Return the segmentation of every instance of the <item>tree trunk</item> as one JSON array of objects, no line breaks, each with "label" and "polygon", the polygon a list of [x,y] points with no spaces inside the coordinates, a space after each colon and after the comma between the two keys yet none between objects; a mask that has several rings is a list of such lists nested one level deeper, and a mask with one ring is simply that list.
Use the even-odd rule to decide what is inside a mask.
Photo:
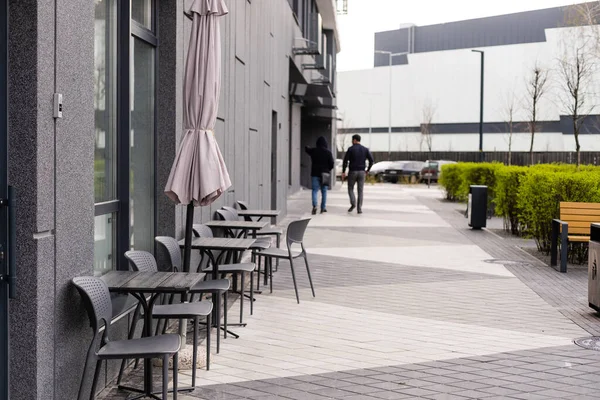
[{"label": "tree trunk", "polygon": [[581,159],[580,158],[580,153],[579,132],[579,128],[577,119],[577,115],[573,115],[573,120],[574,136],[576,147],[576,167],[579,168]]},{"label": "tree trunk", "polygon": [[509,137],[508,150],[508,165],[511,166],[512,160],[512,143],[513,129],[512,122],[511,120],[510,127]]}]

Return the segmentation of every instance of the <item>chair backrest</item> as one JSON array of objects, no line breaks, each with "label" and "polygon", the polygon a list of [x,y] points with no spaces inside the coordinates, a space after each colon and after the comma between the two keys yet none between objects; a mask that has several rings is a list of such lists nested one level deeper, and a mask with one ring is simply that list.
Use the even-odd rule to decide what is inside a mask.
[{"label": "chair backrest", "polygon": [[235,218],[234,220],[239,220],[238,210],[232,207],[227,206],[223,206],[222,209],[230,212]]},{"label": "chair backrest", "polygon": [[[222,220],[227,221],[239,221],[239,216],[236,215],[229,210],[224,208],[222,209],[217,211],[217,214]],[[241,233],[239,229],[230,229],[229,231],[231,232],[234,237],[238,237]]]},{"label": "chair backrest", "polygon": [[110,294],[106,283],[99,278],[90,276],[75,277],[72,280],[82,299],[90,320],[91,325],[94,330],[95,338],[101,327],[105,326],[104,337],[107,337],[111,319],[112,319],[112,304]]},{"label": "chair backrest", "polygon": [[138,251],[129,251],[125,253],[125,257],[129,260],[131,268],[135,271],[144,272],[158,272],[158,267],[156,261],[154,257],[151,253],[144,251],[136,250]]},{"label": "chair backrest", "polygon": [[[201,224],[193,224],[193,232],[196,237],[205,238],[210,238],[214,237],[213,232],[211,228],[205,225]],[[203,255],[199,265],[198,272],[200,272],[206,268],[209,262],[209,258]],[[213,249],[212,253],[216,260],[220,254],[220,251],[214,251]]]},{"label": "chair backrest", "polygon": [[286,236],[286,241],[289,246],[294,243],[298,243],[302,244],[305,232],[308,225],[311,219],[307,218],[308,219],[302,219],[291,222],[288,226]]},{"label": "chair backrest", "polygon": [[205,225],[201,224],[194,224],[193,227],[193,233],[196,237],[205,238],[210,238],[214,237],[213,233],[211,228]]},{"label": "chair backrest", "polygon": [[165,236],[159,236],[155,238],[155,241],[165,249],[169,257],[170,264],[173,271],[182,271],[182,259],[180,247],[176,239],[171,237]]},{"label": "chair backrest", "polygon": [[222,209],[217,211],[217,213],[223,220],[228,221],[237,221],[239,218],[240,217],[236,218],[236,215],[229,210],[224,208]]},{"label": "chair backrest", "polygon": [[247,202],[243,201],[237,201],[237,204],[241,210],[248,210],[249,208]]}]

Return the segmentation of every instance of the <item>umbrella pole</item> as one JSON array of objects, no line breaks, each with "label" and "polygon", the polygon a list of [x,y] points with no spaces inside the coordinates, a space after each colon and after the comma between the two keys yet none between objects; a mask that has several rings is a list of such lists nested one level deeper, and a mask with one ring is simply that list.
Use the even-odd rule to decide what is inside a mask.
[{"label": "umbrella pole", "polygon": [[187,205],[186,218],[185,240],[184,245],[184,253],[183,272],[190,272],[191,245],[192,237],[194,210],[193,202]]},{"label": "umbrella pole", "polygon": [[[193,230],[193,226],[194,208],[193,201],[187,205],[186,214],[185,238],[184,245],[184,260],[182,268],[184,272],[190,272],[191,245]],[[182,337],[182,349],[186,349],[187,333],[187,319],[183,319],[185,320],[180,320],[180,334]],[[183,296],[182,300],[187,301],[187,295],[181,295]]]}]

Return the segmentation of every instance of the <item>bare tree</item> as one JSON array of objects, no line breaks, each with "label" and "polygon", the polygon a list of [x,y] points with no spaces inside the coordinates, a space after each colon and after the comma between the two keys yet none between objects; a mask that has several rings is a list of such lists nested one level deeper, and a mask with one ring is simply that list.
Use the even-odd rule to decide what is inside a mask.
[{"label": "bare tree", "polygon": [[512,163],[512,152],[513,134],[516,126],[515,121],[515,115],[517,111],[517,107],[518,103],[516,95],[513,89],[506,97],[505,103],[503,109],[503,114],[507,132],[508,132],[507,142],[508,146],[508,165],[510,166]]},{"label": "bare tree", "polygon": [[351,144],[351,139],[352,135],[347,133],[343,133],[351,124],[351,120],[345,118],[345,113],[340,113],[337,133],[335,138],[336,146],[338,152],[345,153],[347,149]]},{"label": "bare tree", "polygon": [[338,152],[345,153],[346,151],[350,146],[352,142],[352,136],[351,134],[341,133],[337,133],[336,137],[336,141],[337,147]]},{"label": "bare tree", "polygon": [[583,37],[587,43],[588,40],[591,47],[591,51],[590,56],[600,57],[600,1],[589,1],[584,3],[567,6],[565,14],[565,26],[572,26],[587,27],[579,31],[579,35]]},{"label": "bare tree", "polygon": [[420,126],[421,136],[421,143],[425,142],[429,153],[433,152],[432,151],[433,137],[433,120],[435,115],[436,109],[434,105],[429,100],[424,103],[422,113],[422,121]]},{"label": "bare tree", "polygon": [[548,71],[536,64],[531,71],[531,74],[526,83],[527,95],[528,95],[527,104],[528,121],[529,131],[531,135],[530,150],[530,162],[532,166],[534,163],[534,157],[533,153],[535,134],[537,132],[539,120],[539,105],[541,98],[545,95],[548,82]]},{"label": "bare tree", "polygon": [[561,85],[566,95],[561,97],[564,109],[571,120],[575,142],[575,148],[577,156],[576,165],[579,166],[581,161],[580,146],[579,136],[583,122],[593,109],[594,105],[588,102],[589,95],[588,91],[593,72],[593,65],[586,51],[585,46],[575,48],[574,52],[565,52],[563,56],[559,61],[559,71],[561,79]]}]

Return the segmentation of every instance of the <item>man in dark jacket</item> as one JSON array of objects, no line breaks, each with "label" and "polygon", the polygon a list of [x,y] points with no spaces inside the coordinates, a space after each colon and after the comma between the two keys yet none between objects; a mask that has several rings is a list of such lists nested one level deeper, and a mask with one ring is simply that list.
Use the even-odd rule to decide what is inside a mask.
[{"label": "man in dark jacket", "polygon": [[[369,172],[373,164],[373,158],[369,149],[360,144],[361,136],[357,134],[352,137],[352,145],[347,151],[344,158],[342,170],[342,180],[346,177],[345,171],[349,164],[348,186],[348,190],[351,206],[348,212],[352,212],[356,207],[358,213],[362,214],[363,192],[366,174]],[[358,204],[354,194],[354,187],[355,183],[358,183]],[[366,165],[368,160],[368,166]]]},{"label": "man in dark jacket", "polygon": [[334,167],[334,162],[332,154],[328,148],[328,144],[325,137],[322,136],[317,139],[316,148],[312,148],[306,145],[305,151],[310,155],[312,164],[311,170],[312,188],[312,203],[313,207],[312,212],[313,216],[317,213],[318,193],[321,190],[321,213],[327,212],[326,206],[327,194],[327,185],[322,182],[323,173],[331,174],[331,172]]}]

